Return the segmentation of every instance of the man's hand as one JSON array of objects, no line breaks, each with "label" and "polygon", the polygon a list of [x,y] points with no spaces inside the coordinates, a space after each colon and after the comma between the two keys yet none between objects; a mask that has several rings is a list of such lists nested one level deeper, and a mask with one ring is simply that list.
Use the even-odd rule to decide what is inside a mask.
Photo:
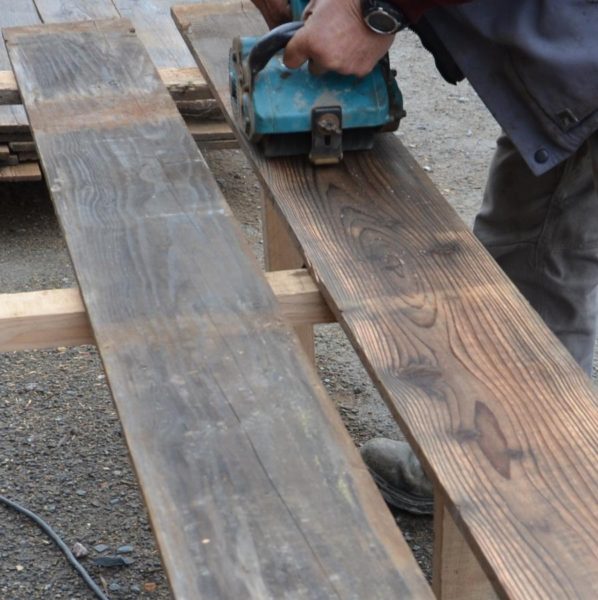
[{"label": "man's hand", "polygon": [[288,0],[252,0],[252,2],[261,13],[270,28],[273,28],[291,20],[291,12]]},{"label": "man's hand", "polygon": [[333,71],[347,75],[366,76],[386,53],[394,41],[394,35],[381,35],[373,32],[364,24],[359,0],[311,0],[304,13],[305,26],[297,32],[287,46],[284,55],[284,62],[288,68],[298,68],[309,59],[311,72],[318,73]]}]

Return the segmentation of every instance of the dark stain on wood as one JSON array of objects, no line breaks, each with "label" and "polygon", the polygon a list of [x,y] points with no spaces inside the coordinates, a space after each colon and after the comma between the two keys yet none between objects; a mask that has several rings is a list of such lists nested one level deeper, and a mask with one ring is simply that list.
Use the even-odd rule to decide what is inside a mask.
[{"label": "dark stain on wood", "polygon": [[510,463],[511,459],[507,441],[500,427],[500,425],[496,417],[486,405],[478,401],[475,405],[475,412],[474,421],[477,433],[476,440],[483,453],[496,471],[506,479],[510,479],[511,474],[510,469]]}]

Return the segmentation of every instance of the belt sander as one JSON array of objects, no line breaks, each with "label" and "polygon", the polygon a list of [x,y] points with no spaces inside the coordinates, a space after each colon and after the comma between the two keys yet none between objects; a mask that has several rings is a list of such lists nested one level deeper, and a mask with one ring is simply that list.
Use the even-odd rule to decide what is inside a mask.
[{"label": "belt sander", "polygon": [[344,151],[372,149],[376,132],[396,130],[404,113],[402,96],[395,80],[396,74],[390,67],[388,55],[383,58],[366,77],[360,78],[329,72],[322,75],[311,74],[306,63],[298,69],[288,69],[282,62],[282,52],[292,37],[304,24],[301,17],[308,0],[290,0],[291,12],[294,20],[272,30],[263,37],[235,37],[230,53],[229,70],[231,97],[236,117],[248,139],[260,145],[266,157],[307,155],[314,164],[335,164],[342,159]]}]

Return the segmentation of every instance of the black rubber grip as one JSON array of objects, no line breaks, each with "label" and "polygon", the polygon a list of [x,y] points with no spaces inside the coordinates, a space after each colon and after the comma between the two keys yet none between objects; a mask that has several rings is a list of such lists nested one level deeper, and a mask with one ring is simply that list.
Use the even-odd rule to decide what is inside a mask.
[{"label": "black rubber grip", "polygon": [[248,58],[248,64],[252,78],[264,68],[275,54],[280,50],[285,48],[296,32],[304,25],[304,21],[293,21],[279,26],[273,29],[267,34],[260,39],[252,49]]}]

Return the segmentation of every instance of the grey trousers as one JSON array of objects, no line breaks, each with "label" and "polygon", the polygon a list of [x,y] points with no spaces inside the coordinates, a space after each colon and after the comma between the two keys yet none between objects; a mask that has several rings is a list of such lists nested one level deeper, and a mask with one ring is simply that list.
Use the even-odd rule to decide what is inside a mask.
[{"label": "grey trousers", "polygon": [[504,135],[499,138],[497,150],[492,163],[482,206],[474,225],[474,232],[506,273],[586,372],[591,375],[598,309],[598,133],[596,133],[566,162],[540,177],[534,176],[510,140]]}]

